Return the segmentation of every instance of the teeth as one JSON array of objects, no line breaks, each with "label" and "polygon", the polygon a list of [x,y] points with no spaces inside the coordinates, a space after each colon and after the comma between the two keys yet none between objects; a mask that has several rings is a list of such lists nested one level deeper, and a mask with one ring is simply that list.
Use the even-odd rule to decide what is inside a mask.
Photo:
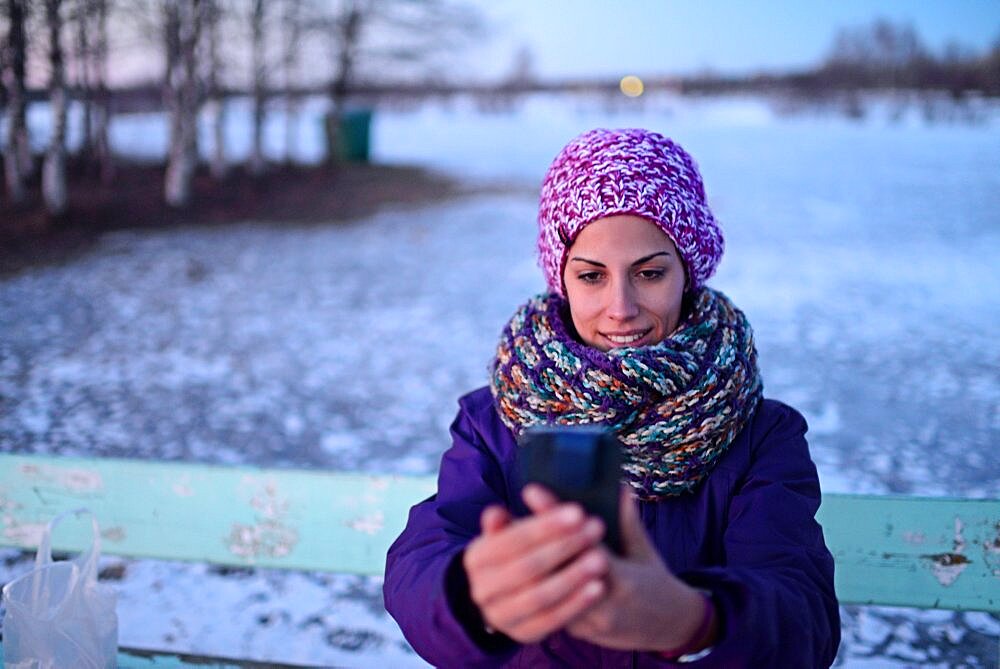
[{"label": "teeth", "polygon": [[624,344],[626,345],[637,341],[642,338],[643,334],[635,334],[633,335],[622,336],[614,335],[606,335],[609,340],[617,344]]}]

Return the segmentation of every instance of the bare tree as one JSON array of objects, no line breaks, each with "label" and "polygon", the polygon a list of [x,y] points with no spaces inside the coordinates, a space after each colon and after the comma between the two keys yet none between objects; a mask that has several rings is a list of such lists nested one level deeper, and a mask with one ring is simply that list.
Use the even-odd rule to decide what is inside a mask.
[{"label": "bare tree", "polygon": [[76,0],[71,17],[72,23],[75,27],[75,85],[80,94],[83,114],[82,140],[80,150],[81,154],[88,157],[91,152],[93,135],[93,73],[92,69],[93,51],[91,40],[91,20],[94,8],[91,0]]},{"label": "bare tree", "polygon": [[928,53],[912,25],[902,23],[897,25],[883,19],[878,19],[867,26],[842,28],[836,33],[832,47],[824,65],[825,72],[839,83],[852,84],[859,86],[896,87],[911,86],[918,83],[913,76],[919,71],[921,62],[928,60]]},{"label": "bare tree", "polygon": [[332,107],[331,120],[337,122],[333,129],[334,134],[343,113],[349,87],[355,75],[356,63],[361,45],[364,28],[373,18],[374,3],[370,0],[346,0],[342,4],[340,11],[329,18],[330,37],[334,52],[333,56],[334,70],[330,80],[329,90]]},{"label": "bare tree", "polygon": [[61,42],[63,22],[61,14],[62,0],[45,0],[45,12],[49,43],[49,58],[51,70],[49,88],[49,99],[51,119],[51,137],[49,146],[44,159],[42,175],[42,192],[45,205],[50,215],[57,216],[64,214],[68,205],[66,170],[66,154],[65,145],[67,106],[67,94],[64,69],[64,54]]},{"label": "bare tree", "polygon": [[114,167],[109,138],[110,110],[110,94],[108,88],[108,61],[109,55],[108,32],[108,19],[110,0],[92,0],[96,15],[96,39],[94,47],[94,69],[96,89],[96,104],[94,110],[94,151],[98,164],[102,183],[110,184],[114,177]]},{"label": "bare tree", "polygon": [[504,85],[511,88],[523,90],[531,86],[537,80],[535,69],[535,59],[534,54],[530,47],[526,44],[522,44],[517,50],[514,55],[510,69],[504,81]]},{"label": "bare tree", "polygon": [[159,10],[162,14],[162,30],[164,61],[163,90],[164,105],[170,110],[172,106],[173,98],[177,96],[175,82],[175,73],[179,76],[180,50],[180,7],[177,0],[160,0]]},{"label": "bare tree", "polygon": [[108,28],[109,0],[75,0],[71,20],[74,27],[75,47],[73,77],[79,95],[83,113],[80,151],[89,166],[95,164],[103,182],[109,184],[113,176],[108,131],[110,116],[110,96],[107,85],[109,47],[108,42]]},{"label": "bare tree", "polygon": [[991,48],[984,56],[982,60],[981,69],[984,90],[989,95],[996,96],[1000,96],[1000,34],[994,41]]},{"label": "bare tree", "polygon": [[170,133],[165,181],[165,200],[171,207],[186,207],[191,201],[194,172],[197,166],[197,115],[199,107],[199,90],[197,74],[197,48],[201,29],[203,4],[200,0],[166,0],[164,7],[164,18],[167,72],[166,99],[170,122]]},{"label": "bare tree", "polygon": [[285,0],[282,22],[285,38],[283,48],[282,62],[285,93],[285,162],[289,164],[293,162],[297,147],[295,127],[298,118],[299,96],[295,91],[302,36],[302,0]]},{"label": "bare tree", "polygon": [[265,97],[267,82],[267,72],[265,48],[265,21],[264,0],[252,0],[251,21],[251,45],[253,108],[252,131],[252,147],[248,163],[248,167],[251,174],[258,175],[262,174],[265,168],[265,162],[262,143],[263,137],[263,127],[265,112]]},{"label": "bare tree", "polygon": [[5,9],[9,28],[2,55],[2,78],[7,96],[7,114],[8,122],[4,153],[4,163],[8,197],[15,203],[22,203],[26,197],[25,180],[30,169],[31,156],[26,122],[25,71],[27,44],[25,25],[27,17],[27,0],[7,0]]},{"label": "bare tree", "polygon": [[223,9],[220,0],[206,0],[206,37],[207,41],[206,106],[212,129],[213,146],[209,164],[212,176],[217,179],[223,179],[228,171],[225,138],[226,102],[221,83],[223,72],[223,62],[220,51],[221,30],[220,26],[223,16]]},{"label": "bare tree", "polygon": [[336,159],[339,141],[338,136],[350,91],[360,77],[378,78],[388,72],[394,72],[396,80],[435,74],[436,57],[460,47],[483,32],[483,22],[479,13],[470,6],[454,0],[342,0],[317,24],[324,28],[330,40],[334,68],[328,88],[332,108],[326,120],[329,158]]}]

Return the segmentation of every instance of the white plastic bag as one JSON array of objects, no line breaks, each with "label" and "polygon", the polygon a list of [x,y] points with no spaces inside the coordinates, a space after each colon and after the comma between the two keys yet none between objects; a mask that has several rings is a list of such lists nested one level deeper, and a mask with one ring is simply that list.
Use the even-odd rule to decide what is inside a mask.
[{"label": "white plastic bag", "polygon": [[[3,624],[4,665],[6,669],[104,669],[116,667],[117,635],[116,594],[112,588],[97,582],[100,536],[96,519],[87,509],[77,509],[59,515],[50,522],[43,532],[33,570],[5,585],[2,591],[6,612]],[[51,534],[54,527],[69,514],[88,514],[91,518],[93,537],[90,549],[70,560],[53,562],[51,555]]]}]

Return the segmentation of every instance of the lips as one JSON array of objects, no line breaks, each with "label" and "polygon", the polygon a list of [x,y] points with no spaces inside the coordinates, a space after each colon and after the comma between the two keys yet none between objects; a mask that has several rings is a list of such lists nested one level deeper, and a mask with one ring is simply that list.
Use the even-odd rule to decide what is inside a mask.
[{"label": "lips", "polygon": [[634,345],[644,338],[651,330],[649,329],[619,333],[601,333],[605,338],[614,345],[619,346],[630,346]]}]

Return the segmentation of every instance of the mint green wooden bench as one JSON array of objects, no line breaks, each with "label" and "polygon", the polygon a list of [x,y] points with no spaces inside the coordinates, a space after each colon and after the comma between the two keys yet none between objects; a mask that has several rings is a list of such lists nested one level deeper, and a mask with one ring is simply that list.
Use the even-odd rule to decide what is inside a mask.
[{"label": "mint green wooden bench", "polygon": [[[0,545],[34,550],[44,524],[61,511],[86,506],[98,517],[102,532],[102,553],[131,557],[204,562],[214,564],[377,575],[383,572],[385,552],[404,526],[409,507],[435,491],[434,477],[377,476],[327,471],[282,470],[114,459],[81,459],[0,454]],[[818,516],[837,564],[836,584],[841,603],[1000,612],[1000,500],[826,494]],[[250,661],[173,655],[148,649],[121,649],[120,667],[259,667]],[[89,528],[67,522],[52,539],[55,550],[77,551],[89,544]]]}]

